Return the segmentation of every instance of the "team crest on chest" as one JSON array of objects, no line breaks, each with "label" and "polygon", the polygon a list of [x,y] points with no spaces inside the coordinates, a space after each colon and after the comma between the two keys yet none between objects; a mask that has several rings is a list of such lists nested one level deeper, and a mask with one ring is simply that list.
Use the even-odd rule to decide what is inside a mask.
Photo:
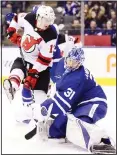
[{"label": "team crest on chest", "polygon": [[36,47],[42,40],[42,38],[36,39],[30,35],[28,34],[24,35],[23,35],[22,39],[21,44],[22,47],[25,52],[30,53],[34,51]]}]

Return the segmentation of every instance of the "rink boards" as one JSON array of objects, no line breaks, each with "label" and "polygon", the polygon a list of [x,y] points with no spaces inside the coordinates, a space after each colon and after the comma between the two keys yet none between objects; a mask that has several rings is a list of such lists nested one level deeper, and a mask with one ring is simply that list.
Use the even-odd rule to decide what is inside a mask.
[{"label": "rink boards", "polygon": [[[96,80],[100,85],[107,86],[115,86],[116,84],[116,48],[97,48],[87,47],[89,48],[84,48],[85,56],[85,61],[84,65],[89,69],[94,76]],[[3,47],[2,50],[2,80],[3,80],[7,77],[8,77],[10,69],[15,58],[19,56],[20,56],[20,52],[18,48],[14,48],[8,47],[10,48]]]}]

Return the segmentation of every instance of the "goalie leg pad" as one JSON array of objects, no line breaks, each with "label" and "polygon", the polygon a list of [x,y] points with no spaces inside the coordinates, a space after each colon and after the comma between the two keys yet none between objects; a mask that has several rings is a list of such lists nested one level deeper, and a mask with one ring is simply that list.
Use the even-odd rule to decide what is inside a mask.
[{"label": "goalie leg pad", "polygon": [[83,121],[75,117],[71,114],[68,114],[68,119],[66,132],[66,136],[68,140],[74,144],[79,146],[85,149],[90,149],[90,146],[94,145],[92,144],[96,144],[100,143],[102,137],[108,137],[105,132],[106,131],[101,130],[99,127],[94,124],[90,124]]}]

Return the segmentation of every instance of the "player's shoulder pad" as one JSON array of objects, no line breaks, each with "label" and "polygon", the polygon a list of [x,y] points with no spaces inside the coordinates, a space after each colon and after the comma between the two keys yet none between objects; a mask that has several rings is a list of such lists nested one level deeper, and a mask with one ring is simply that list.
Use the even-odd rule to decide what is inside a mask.
[{"label": "player's shoulder pad", "polygon": [[36,14],[32,13],[28,13],[25,17],[24,19],[27,21],[35,28],[35,26]]}]

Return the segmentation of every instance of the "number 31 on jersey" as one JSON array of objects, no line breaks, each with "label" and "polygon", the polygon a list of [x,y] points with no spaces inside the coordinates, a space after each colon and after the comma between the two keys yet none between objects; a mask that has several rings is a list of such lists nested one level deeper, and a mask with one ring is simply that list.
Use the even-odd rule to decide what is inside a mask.
[{"label": "number 31 on jersey", "polygon": [[64,95],[70,99],[71,100],[75,94],[75,90],[74,92],[71,88],[68,88],[66,92],[64,92]]}]

